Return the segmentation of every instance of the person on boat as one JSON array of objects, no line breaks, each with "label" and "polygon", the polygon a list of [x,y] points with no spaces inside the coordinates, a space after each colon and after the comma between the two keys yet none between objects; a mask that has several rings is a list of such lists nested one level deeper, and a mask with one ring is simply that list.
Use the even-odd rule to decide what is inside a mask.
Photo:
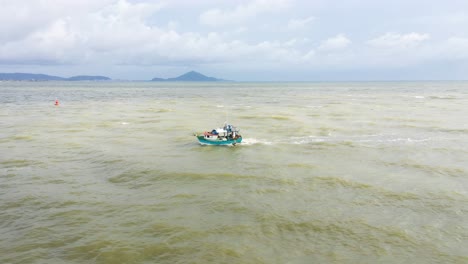
[{"label": "person on boat", "polygon": [[227,131],[227,132],[231,132],[232,126],[226,122],[225,121],[223,129]]}]

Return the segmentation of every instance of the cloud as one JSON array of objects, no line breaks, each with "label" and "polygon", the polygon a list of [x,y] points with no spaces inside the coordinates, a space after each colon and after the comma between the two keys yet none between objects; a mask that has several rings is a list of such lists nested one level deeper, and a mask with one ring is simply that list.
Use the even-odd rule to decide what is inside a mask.
[{"label": "cloud", "polygon": [[302,19],[290,19],[287,25],[287,29],[292,30],[299,30],[303,29],[310,23],[315,20],[315,17],[309,16],[311,17],[309,17]]},{"label": "cloud", "polygon": [[0,16],[0,42],[9,42],[22,39],[33,33],[43,29],[54,23],[58,20],[70,17],[78,18],[86,15],[91,12],[95,12],[115,1],[116,0],[87,0],[77,1],[57,0],[52,3],[42,0],[30,0],[26,1],[1,1]]},{"label": "cloud", "polygon": [[62,19],[58,19],[43,29],[30,33],[22,39],[15,41],[10,41],[0,45],[0,63],[12,63],[25,64],[29,63],[38,64],[45,64],[62,63],[67,59],[71,61],[79,58],[74,56],[72,50],[79,49],[77,39],[77,35],[70,31],[67,21]]},{"label": "cloud", "polygon": [[219,9],[211,9],[201,14],[199,19],[201,24],[207,25],[215,27],[217,26],[232,25],[240,24],[253,17],[262,13],[280,11],[286,8],[290,5],[290,0],[257,0],[248,4],[240,5],[236,6],[232,11],[223,10]]},{"label": "cloud", "polygon": [[347,47],[351,44],[351,40],[350,40],[343,34],[339,34],[334,37],[328,39],[322,42],[318,48],[318,50],[323,51],[333,51],[345,49]]},{"label": "cloud", "polygon": [[307,62],[308,61],[312,61],[314,59],[316,54],[315,50],[311,49],[313,50],[309,50],[307,53],[306,52],[304,56],[303,54],[302,60]]},{"label": "cloud", "polygon": [[[161,8],[161,4],[133,3],[123,0],[116,1],[106,0],[99,0],[93,1],[89,0],[79,1],[79,3],[59,0],[53,5],[45,1],[31,0],[26,6],[20,1],[16,2],[12,1],[6,4],[0,11],[0,20],[11,19],[14,23],[10,22],[6,23],[9,27],[0,27],[0,35],[4,37],[3,42],[0,37],[0,63],[37,64],[46,64],[81,63],[95,55],[96,51],[108,49],[108,53],[112,52],[112,48],[125,46],[129,43],[136,43],[132,40],[136,36],[141,36],[136,40],[142,40],[141,34],[149,33],[143,20]],[[21,14],[14,16],[10,14]]]},{"label": "cloud", "polygon": [[[89,6],[76,14],[70,11],[63,16],[53,15],[49,17],[45,15],[47,22],[33,28],[29,27],[16,37],[0,43],[0,64],[58,64],[80,64],[87,65],[94,64],[125,65],[187,65],[231,62],[262,61],[267,63],[272,62],[290,62],[302,58],[302,53],[294,48],[295,43],[300,43],[300,40],[271,41],[261,41],[254,43],[228,38],[233,36],[215,32],[203,33],[178,31],[179,26],[174,23],[166,23],[159,27],[151,23],[151,17],[157,14],[164,7],[159,4],[139,3],[123,0],[110,2],[103,2],[99,7]],[[254,5],[257,11],[267,6],[265,1],[257,1]],[[276,1],[277,5],[284,2]],[[16,8],[25,8],[20,5]]]},{"label": "cloud", "polygon": [[378,48],[403,49],[415,47],[417,46],[430,37],[429,34],[413,33],[415,32],[407,34],[387,33],[374,39],[372,39],[367,42],[370,46]]},{"label": "cloud", "polygon": [[[92,63],[126,63],[133,62],[137,64],[140,59],[144,63],[148,63],[149,59],[159,55],[158,48],[165,47],[165,43],[173,43],[175,38],[180,37],[171,29],[163,30],[147,23],[149,18],[160,10],[163,6],[159,3],[136,3],[124,0],[112,1],[105,0],[95,1],[80,1],[81,5],[62,0],[56,7],[48,9],[45,1],[31,1],[30,7],[19,3],[11,2],[5,8],[14,13],[33,14],[36,10],[38,14],[31,20],[36,22],[41,21],[34,26],[27,16],[10,28],[0,28],[0,36],[8,35],[6,40],[0,42],[0,64],[69,64]],[[13,38],[9,32],[16,32]],[[144,52],[150,53],[145,57]]]}]

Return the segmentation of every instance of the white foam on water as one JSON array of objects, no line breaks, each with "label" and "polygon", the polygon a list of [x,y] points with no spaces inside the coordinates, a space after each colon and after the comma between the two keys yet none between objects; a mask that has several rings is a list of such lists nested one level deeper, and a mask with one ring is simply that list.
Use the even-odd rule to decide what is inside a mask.
[{"label": "white foam on water", "polygon": [[380,138],[365,138],[356,140],[357,143],[376,143],[380,144],[393,143],[417,143],[424,142],[432,140],[431,138],[423,138],[415,139],[417,138],[397,137],[392,137],[384,136]]},{"label": "white foam on water", "polygon": [[305,107],[309,108],[322,108],[325,106],[321,105],[309,105]]},{"label": "white foam on water", "polygon": [[308,144],[313,143],[325,142],[327,140],[323,137],[319,137],[315,136],[310,135],[312,136],[294,137],[292,137],[287,140],[288,141],[284,141],[281,143],[290,143],[298,145]]},{"label": "white foam on water", "polygon": [[273,143],[274,142],[263,140],[261,140],[253,138],[246,138],[242,140],[241,144],[244,145],[254,145],[259,144],[268,145],[272,145]]},{"label": "white foam on water", "polygon": [[300,136],[292,137],[277,141],[276,143],[285,144],[303,145],[310,144],[327,142],[332,143],[360,143],[383,144],[387,144],[398,143],[402,144],[409,143],[419,143],[429,141],[433,139],[429,138],[419,138],[397,137],[394,135],[390,135],[377,134],[373,135],[351,136],[316,136],[312,135],[308,136]]}]

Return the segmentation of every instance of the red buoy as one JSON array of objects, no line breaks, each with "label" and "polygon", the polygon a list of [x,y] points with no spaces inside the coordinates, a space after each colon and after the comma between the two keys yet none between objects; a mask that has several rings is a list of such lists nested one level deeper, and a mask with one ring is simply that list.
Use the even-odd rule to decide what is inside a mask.
[{"label": "red buoy", "polygon": [[57,98],[55,101],[55,106],[58,106],[59,104],[59,102]]}]

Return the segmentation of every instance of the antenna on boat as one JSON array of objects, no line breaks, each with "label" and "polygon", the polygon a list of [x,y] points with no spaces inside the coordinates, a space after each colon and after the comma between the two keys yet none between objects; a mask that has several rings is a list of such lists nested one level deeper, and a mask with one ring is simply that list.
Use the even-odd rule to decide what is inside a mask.
[{"label": "antenna on boat", "polygon": [[226,115],[226,122],[229,123],[229,121],[227,120],[229,120],[227,106],[226,107],[225,111]]},{"label": "antenna on boat", "polygon": [[229,123],[228,118],[228,108],[227,110],[228,106],[227,107],[226,102],[224,98],[223,99],[223,103],[225,110],[225,114],[226,118],[225,119],[225,123],[227,124]]}]

